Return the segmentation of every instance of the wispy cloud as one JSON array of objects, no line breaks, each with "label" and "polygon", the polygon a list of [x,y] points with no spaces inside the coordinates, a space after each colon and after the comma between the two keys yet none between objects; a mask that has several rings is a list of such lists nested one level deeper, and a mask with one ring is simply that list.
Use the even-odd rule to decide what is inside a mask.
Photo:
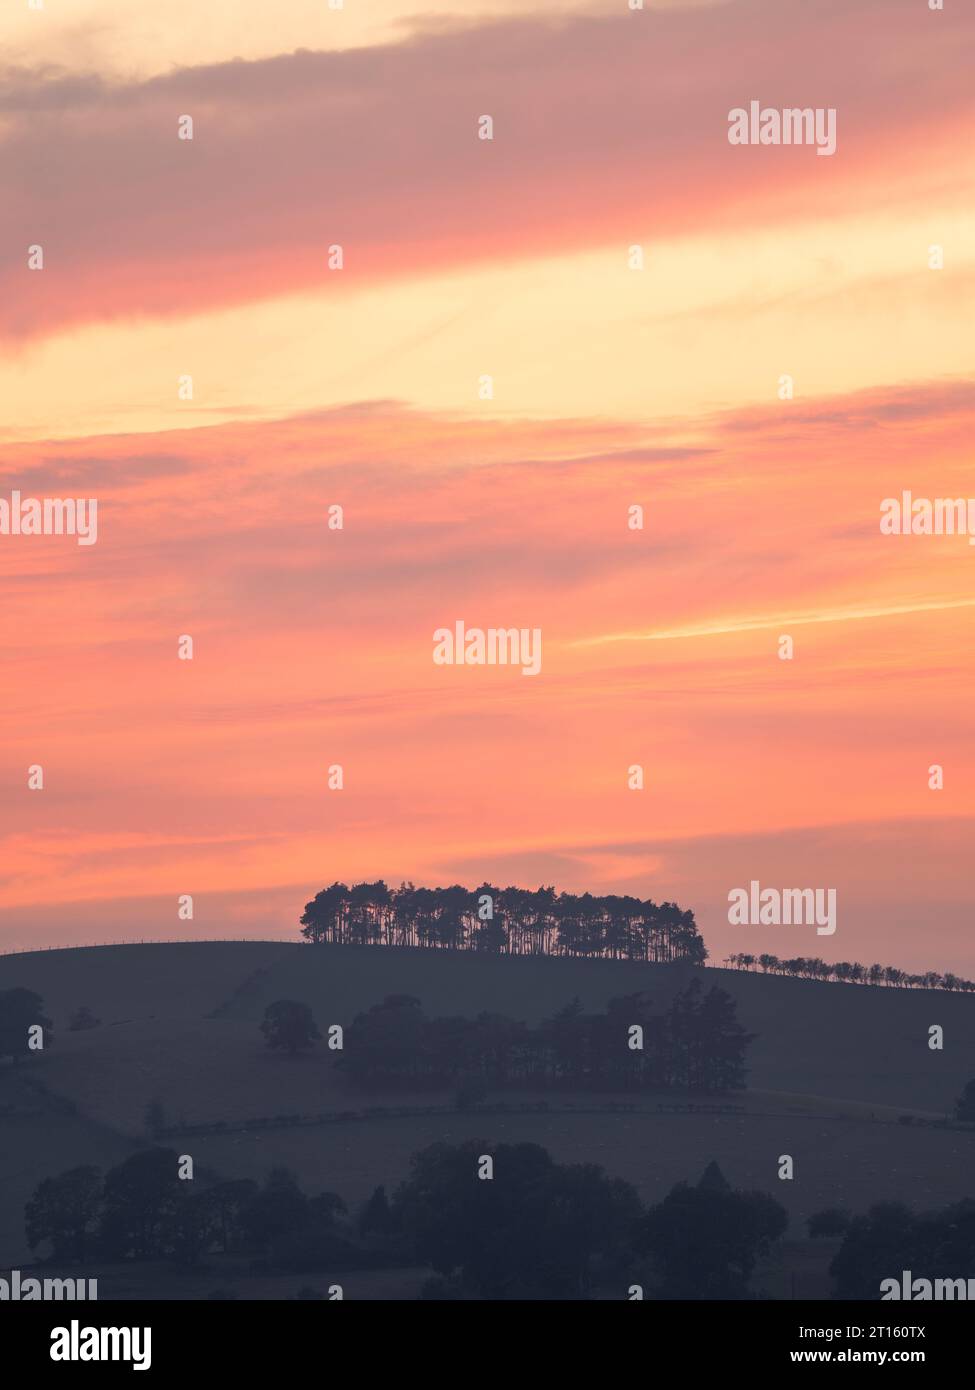
[{"label": "wispy cloud", "polygon": [[581,639],[569,645],[582,647],[621,642],[641,642],[695,638],[765,630],[782,630],[786,628],[812,624],[839,623],[929,612],[947,611],[962,608],[975,607],[975,599],[958,599],[954,600],[934,600],[926,602],[799,614],[780,614],[775,616],[735,619],[716,625],[703,624],[676,629],[641,633],[615,633]]},{"label": "wispy cloud", "polygon": [[[797,0],[562,18],[533,15],[422,32],[397,44],[333,53],[299,51],[248,62],[216,63],[130,83],[13,69],[0,82],[0,177],[8,191],[1,213],[3,332],[18,339],[84,320],[193,312],[318,287],[338,296],[376,280],[627,241],[636,227],[653,227],[657,238],[694,230],[772,225],[843,207],[869,184],[873,201],[902,202],[926,188],[964,193],[961,153],[951,131],[975,106],[964,55],[975,28],[975,13],[963,6],[931,23],[914,0],[868,0],[823,11]],[[841,113],[840,150],[832,161],[803,158],[809,151],[732,149],[726,141],[727,111],[756,95],[768,104],[834,106]],[[43,275],[25,272],[26,245],[43,242],[48,262]],[[337,241],[347,248],[346,270],[330,276],[326,248]],[[496,121],[494,142],[476,141],[476,122],[486,112]],[[177,119],[187,113],[195,119],[194,141],[176,140]]]}]

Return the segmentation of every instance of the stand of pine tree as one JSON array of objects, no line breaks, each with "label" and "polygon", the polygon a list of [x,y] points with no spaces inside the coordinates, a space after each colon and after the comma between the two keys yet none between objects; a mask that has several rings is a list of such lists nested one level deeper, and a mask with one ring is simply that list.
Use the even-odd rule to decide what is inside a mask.
[{"label": "stand of pine tree", "polygon": [[304,935],[310,942],[425,947],[517,955],[581,957],[703,964],[708,954],[691,913],[668,901],[662,904],[627,896],[556,893],[551,886],[532,891],[484,884],[472,891],[458,885],[442,888],[417,888],[410,882],[392,890],[382,881],[352,885],[335,882],[307,904],[300,920]]}]

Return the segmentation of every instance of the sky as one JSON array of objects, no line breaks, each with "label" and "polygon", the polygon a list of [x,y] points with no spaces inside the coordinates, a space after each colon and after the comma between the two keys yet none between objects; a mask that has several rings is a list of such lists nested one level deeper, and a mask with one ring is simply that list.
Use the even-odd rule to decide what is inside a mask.
[{"label": "sky", "polygon": [[[975,972],[970,862],[975,818],[972,700],[975,549],[964,535],[882,534],[884,498],[973,498],[975,214],[972,192],[974,10],[916,0],[756,0],[655,4],[471,0],[432,3],[229,0],[47,0],[39,11],[10,0],[0,23],[0,496],[97,498],[98,537],[0,535],[0,950],[95,941],[236,936],[294,938],[303,903],[332,879],[517,884],[671,899],[694,910],[715,964],[736,950]],[[837,930],[730,925],[727,894],[750,883],[837,890]],[[728,143],[729,112],[750,102],[836,110],[837,149]],[[541,630],[543,668],[435,665],[433,633],[456,623]],[[193,921],[176,916],[182,894],[193,895]]]}]

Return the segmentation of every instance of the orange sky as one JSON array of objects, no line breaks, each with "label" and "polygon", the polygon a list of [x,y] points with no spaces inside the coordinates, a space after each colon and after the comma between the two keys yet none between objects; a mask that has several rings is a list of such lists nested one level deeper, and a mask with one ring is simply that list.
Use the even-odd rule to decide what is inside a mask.
[{"label": "orange sky", "polygon": [[[331,878],[518,883],[672,898],[694,909],[712,954],[761,949],[973,972],[970,860],[975,764],[971,711],[975,549],[961,536],[882,536],[879,505],[887,496],[972,497],[974,214],[970,196],[972,11],[929,12],[918,0],[650,5],[644,13],[582,3],[556,23],[552,5],[432,5],[421,24],[398,2],[330,14],[295,3],[281,24],[261,5],[248,27],[217,3],[205,27],[166,25],[171,5],[141,0],[139,24],[105,0],[49,4],[0,20],[0,181],[0,495],[98,497],[98,540],[1,535],[0,949],[120,936],[291,935],[305,899]],[[749,882],[838,889],[838,932],[728,926],[727,892]],[[838,151],[728,145],[727,111],[755,97],[770,105],[836,106]],[[432,633],[456,622],[542,629],[543,671],[434,666]],[[194,895],[195,921],[177,921],[176,898]],[[475,139],[482,113],[495,115],[495,141]],[[27,270],[27,246],[44,246],[44,271]],[[27,790],[29,765],[44,766],[44,791]],[[631,764],[645,767],[645,790],[627,790]],[[194,115],[194,141],[175,138],[183,113]],[[177,660],[179,635],[194,636],[194,660]],[[343,764],[345,789],[327,789],[331,763]],[[645,508],[644,530],[627,529],[630,505]],[[346,253],[342,272],[326,268],[332,243]],[[794,637],[794,660],[778,659],[780,635]],[[933,763],[944,766],[944,790],[927,787]],[[176,397],[181,375],[193,375],[193,400]],[[334,503],[345,508],[342,532],[326,525]],[[930,245],[944,247],[944,269],[929,270]]]}]

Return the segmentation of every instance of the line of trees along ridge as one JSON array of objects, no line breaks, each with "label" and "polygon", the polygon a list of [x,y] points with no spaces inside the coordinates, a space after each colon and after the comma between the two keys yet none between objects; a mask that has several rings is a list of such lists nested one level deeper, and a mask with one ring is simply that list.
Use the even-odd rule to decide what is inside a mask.
[{"label": "line of trees along ridge", "polygon": [[349,885],[337,881],[317,894],[301,915],[302,936],[314,943],[412,946],[526,956],[580,957],[702,964],[709,955],[691,912],[669,902],[659,904],[629,896],[556,893],[552,886],[532,890],[483,884],[472,891],[459,885],[429,889],[405,883],[392,890],[382,881]]},{"label": "line of trees along ridge", "polygon": [[975,993],[975,983],[949,971],[943,974],[933,971],[917,974],[906,972],[893,966],[874,963],[868,966],[857,961],[828,963],[819,958],[800,957],[781,959],[772,954],[735,953],[723,959],[725,964],[738,970],[750,971],[757,966],[765,974],[786,975],[795,978],[889,987],[916,989],[940,989],[950,992]]}]

